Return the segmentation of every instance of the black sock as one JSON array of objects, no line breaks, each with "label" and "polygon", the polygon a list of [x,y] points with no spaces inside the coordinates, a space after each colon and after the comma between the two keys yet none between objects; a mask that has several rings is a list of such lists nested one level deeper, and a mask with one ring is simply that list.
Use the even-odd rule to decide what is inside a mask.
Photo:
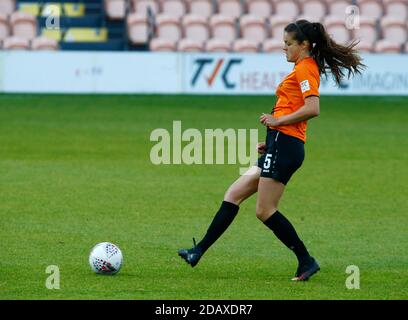
[{"label": "black sock", "polygon": [[297,235],[296,231],[290,221],[285,218],[278,210],[272,216],[267,219],[264,223],[269,229],[271,229],[281,242],[282,242],[290,249],[294,252],[300,264],[306,263],[311,258],[304,244]]},{"label": "black sock", "polygon": [[225,201],[223,201],[220,208],[213,219],[213,220],[208,229],[206,234],[202,240],[196,246],[204,253],[223,233],[227,229],[234,219],[239,210],[239,206],[235,204]]}]

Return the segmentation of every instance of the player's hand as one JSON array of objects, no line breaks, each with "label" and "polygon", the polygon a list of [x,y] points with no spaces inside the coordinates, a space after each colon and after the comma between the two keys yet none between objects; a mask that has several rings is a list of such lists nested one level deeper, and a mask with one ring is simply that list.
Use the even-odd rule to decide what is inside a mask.
[{"label": "player's hand", "polygon": [[257,150],[259,154],[264,154],[266,150],[266,143],[264,142],[259,142],[257,145]]},{"label": "player's hand", "polygon": [[278,119],[269,114],[266,114],[262,113],[262,115],[260,117],[260,121],[263,125],[268,126],[279,126],[278,121]]}]

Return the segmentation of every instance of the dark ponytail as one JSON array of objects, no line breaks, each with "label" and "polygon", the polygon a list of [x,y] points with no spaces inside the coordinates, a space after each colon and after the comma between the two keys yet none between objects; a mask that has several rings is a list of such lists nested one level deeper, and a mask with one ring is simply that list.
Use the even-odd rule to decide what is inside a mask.
[{"label": "dark ponytail", "polygon": [[300,43],[305,40],[309,41],[311,48],[310,53],[318,65],[319,73],[324,74],[327,78],[327,70],[331,72],[336,83],[340,85],[341,81],[345,76],[344,71],[348,69],[348,78],[351,75],[360,74],[362,70],[365,66],[355,47],[359,42],[353,41],[347,45],[342,45],[335,42],[326,31],[324,27],[321,23],[315,22],[312,23],[306,20],[299,20],[290,24],[285,27],[285,31],[294,34],[294,39]]}]

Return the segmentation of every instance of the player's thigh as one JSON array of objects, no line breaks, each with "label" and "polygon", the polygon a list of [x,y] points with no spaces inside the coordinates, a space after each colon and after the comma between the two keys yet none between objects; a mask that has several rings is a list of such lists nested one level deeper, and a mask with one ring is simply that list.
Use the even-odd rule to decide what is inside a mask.
[{"label": "player's thigh", "polygon": [[252,195],[257,192],[258,185],[261,169],[256,166],[252,166],[246,173],[238,178],[228,189],[225,194],[224,199],[226,201],[234,203],[238,205],[246,199]]},{"label": "player's thigh", "polygon": [[266,177],[260,177],[258,187],[258,194],[256,208],[256,214],[259,219],[263,221],[267,220],[278,208],[279,201],[283,194],[285,188],[284,184],[274,179]]}]

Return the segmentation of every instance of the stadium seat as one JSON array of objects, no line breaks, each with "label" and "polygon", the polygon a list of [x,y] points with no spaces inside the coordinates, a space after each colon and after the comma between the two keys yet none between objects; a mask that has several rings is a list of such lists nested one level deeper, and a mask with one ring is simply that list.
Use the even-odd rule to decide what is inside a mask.
[{"label": "stadium seat", "polygon": [[41,37],[43,36],[35,38],[34,38],[31,43],[31,49],[34,50],[54,50],[52,51],[58,50],[58,42],[53,39],[52,39],[45,37]]},{"label": "stadium seat", "polygon": [[210,17],[209,25],[210,25],[212,36],[214,38],[222,39],[231,42],[235,40],[237,36],[237,32],[235,23],[235,19],[233,17],[216,14]]},{"label": "stadium seat", "polygon": [[108,32],[107,28],[80,28],[72,27],[74,28],[69,28],[66,32],[64,36],[63,41],[68,42],[106,42],[108,39]]},{"label": "stadium seat", "polygon": [[395,17],[395,18],[408,19],[408,4],[406,0],[383,0],[385,15]]},{"label": "stadium seat", "polygon": [[353,0],[325,0],[327,1],[328,11],[328,15],[335,16],[339,16],[343,18],[345,17],[346,13],[346,8],[352,5],[353,4]]},{"label": "stadium seat", "polygon": [[20,11],[31,14],[35,16],[39,16],[41,12],[41,6],[39,2],[19,2],[18,5],[18,11]]},{"label": "stadium seat", "polygon": [[382,1],[374,0],[357,0],[357,6],[358,6],[360,10],[359,14],[363,16],[371,17],[376,19],[380,18],[383,14],[383,8]]},{"label": "stadium seat", "polygon": [[156,16],[156,21],[157,37],[160,38],[164,39],[168,39],[176,41],[180,40],[182,36],[182,31],[179,18],[170,15],[164,14],[160,14]]},{"label": "stadium seat", "polygon": [[374,51],[374,46],[375,42],[373,42],[361,40],[356,46],[356,49],[361,52],[363,52],[370,53]]},{"label": "stadium seat", "polygon": [[218,12],[219,14],[230,17],[234,18],[238,18],[242,15],[243,11],[242,5],[240,0],[217,0]]},{"label": "stadium seat", "polygon": [[214,12],[214,8],[212,0],[187,0],[188,12],[192,14],[199,15],[203,16],[207,18],[211,16]]},{"label": "stadium seat", "polygon": [[296,17],[296,21],[299,20],[306,20],[310,22],[319,22],[321,23],[323,19],[324,18],[319,19],[315,17],[317,16],[313,16],[302,14]]},{"label": "stadium seat", "polygon": [[[300,4],[302,11],[302,15],[309,18],[305,20],[316,22],[321,21],[324,16],[326,15],[327,11],[327,5],[325,1],[323,0],[305,0],[300,2]],[[297,19],[300,20],[299,16]]]},{"label": "stadium seat", "polygon": [[272,2],[269,0],[247,0],[246,2],[247,6],[248,14],[257,16],[263,18],[267,18],[273,14],[273,9]]},{"label": "stadium seat", "polygon": [[207,52],[230,52],[231,50],[231,42],[229,41],[217,38],[210,38],[206,43],[206,44],[205,48]]},{"label": "stadium seat", "polygon": [[3,44],[3,49],[8,50],[28,50],[29,48],[29,41],[27,38],[23,38],[14,36],[12,37],[11,37],[4,39]]},{"label": "stadium seat", "polygon": [[136,13],[132,13],[127,16],[126,23],[127,29],[127,33],[130,43],[134,45],[145,44],[149,41],[149,29],[148,18],[146,14]]},{"label": "stadium seat", "polygon": [[10,36],[10,28],[8,22],[8,18],[6,14],[2,13],[0,13],[0,41],[1,41]]},{"label": "stadium seat", "polygon": [[185,39],[181,39],[178,43],[177,49],[181,52],[202,52],[204,49],[204,42],[199,41],[191,39],[183,38]]},{"label": "stadium seat", "polygon": [[37,36],[37,21],[36,17],[30,14],[16,11],[10,17],[10,23],[12,31],[13,36],[24,38],[30,40]]},{"label": "stadium seat", "polygon": [[0,13],[2,13],[6,15],[10,15],[11,14],[15,11],[16,7],[16,1],[14,0],[1,0],[0,3]]},{"label": "stadium seat", "polygon": [[162,13],[178,17],[179,18],[186,14],[187,10],[186,2],[183,0],[161,0],[160,5],[161,3],[161,11]]},{"label": "stadium seat", "polygon": [[282,53],[283,51],[284,43],[282,39],[270,38],[265,40],[264,40],[262,44],[262,51],[266,53]]},{"label": "stadium seat", "polygon": [[242,38],[247,39],[253,40],[258,43],[261,42],[267,38],[267,31],[265,25],[264,19],[261,17],[253,15],[243,15],[240,19],[241,34]]},{"label": "stadium seat", "polygon": [[125,18],[127,9],[127,4],[126,0],[104,0],[104,6],[106,14],[109,19],[116,20],[122,20]]},{"label": "stadium seat", "polygon": [[241,39],[236,39],[233,43],[232,48],[233,52],[251,53],[255,53],[258,52],[259,48],[259,43],[256,41],[249,39],[239,38]]},{"label": "stadium seat", "polygon": [[167,52],[176,51],[176,41],[175,41],[171,39],[155,38],[153,39],[152,39],[149,46],[151,51],[161,52],[163,51]]},{"label": "stadium seat", "polygon": [[351,39],[350,30],[346,27],[344,18],[339,16],[327,16],[324,20],[324,25],[328,33],[333,39],[335,41],[341,44],[346,44]]},{"label": "stadium seat", "polygon": [[134,12],[143,14],[147,14],[151,13],[151,14],[155,15],[159,13],[159,5],[158,1],[152,0],[132,0],[132,4],[133,10]]},{"label": "stadium seat", "polygon": [[296,16],[300,15],[300,10],[298,2],[295,0],[276,0],[274,3],[275,11],[274,11],[276,16],[283,16],[291,20],[294,20]]},{"label": "stadium seat", "polygon": [[282,41],[283,41],[284,28],[289,24],[293,22],[293,19],[288,18],[284,16],[277,16],[275,15],[269,18],[270,33],[272,36],[272,38]]},{"label": "stadium seat", "polygon": [[361,16],[360,18],[359,16],[359,28],[357,28],[352,30],[353,38],[360,40],[365,43],[369,43],[373,44],[378,38],[378,33],[376,23],[376,19],[368,17]]},{"label": "stadium seat", "polygon": [[[59,3],[51,1],[48,3],[43,3],[39,1],[37,2],[18,2],[18,11],[20,11],[31,14],[35,16],[39,16],[46,17],[52,15],[56,16],[77,17],[81,17],[85,15],[86,8],[84,3]],[[104,0],[107,1],[116,2],[121,0]]]},{"label": "stadium seat", "polygon": [[401,51],[401,47],[402,47],[400,43],[393,42],[388,40],[380,40],[376,42],[374,46],[374,51],[377,53],[400,53]]},{"label": "stadium seat", "polygon": [[63,14],[67,17],[75,18],[76,17],[81,17],[85,16],[86,12],[86,5],[83,3],[63,3]]},{"label": "stadium seat", "polygon": [[383,38],[390,41],[400,43],[405,43],[407,40],[407,24],[405,19],[396,18],[389,16],[387,16],[382,18],[380,23],[381,25]]},{"label": "stadium seat", "polygon": [[204,42],[208,40],[210,36],[210,30],[207,22],[207,18],[203,16],[192,14],[186,14],[182,19],[183,32],[185,38],[192,39],[198,41]]},{"label": "stadium seat", "polygon": [[40,33],[42,37],[46,37],[47,38],[52,39],[58,42],[62,41],[63,37],[63,31],[60,29],[54,29],[42,28]]}]

